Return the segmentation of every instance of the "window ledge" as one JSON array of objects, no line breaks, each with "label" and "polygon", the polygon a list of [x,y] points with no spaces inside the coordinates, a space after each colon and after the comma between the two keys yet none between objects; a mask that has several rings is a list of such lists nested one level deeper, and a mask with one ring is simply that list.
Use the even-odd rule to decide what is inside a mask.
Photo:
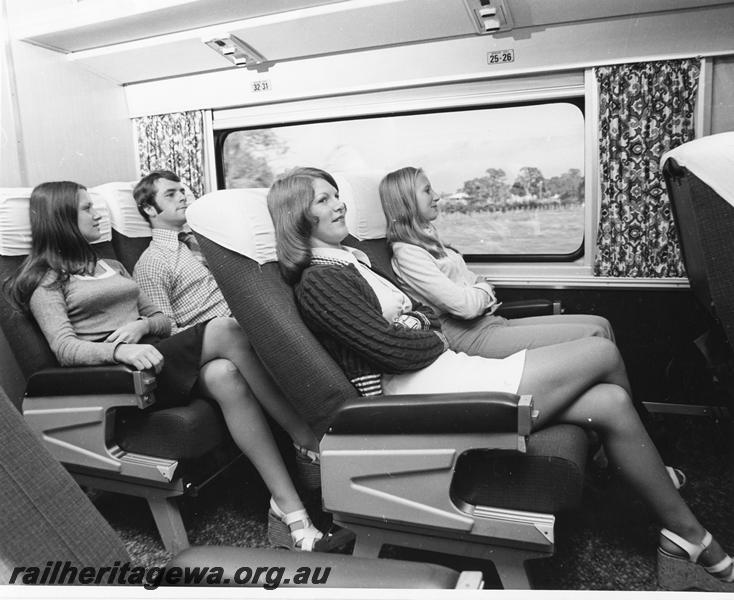
[{"label": "window ledge", "polygon": [[486,264],[481,265],[475,264],[469,265],[471,270],[486,277],[498,288],[541,288],[554,289],[577,288],[654,289],[690,289],[688,278],[641,278],[619,277],[594,277],[590,266],[584,266],[554,263],[546,264]]}]

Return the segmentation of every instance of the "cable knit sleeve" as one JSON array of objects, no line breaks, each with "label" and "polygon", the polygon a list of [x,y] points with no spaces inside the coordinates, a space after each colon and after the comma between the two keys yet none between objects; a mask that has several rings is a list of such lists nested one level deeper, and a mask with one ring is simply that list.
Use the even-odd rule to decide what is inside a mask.
[{"label": "cable knit sleeve", "polygon": [[414,244],[396,243],[392,247],[393,253],[392,266],[400,280],[418,297],[428,304],[437,308],[439,312],[449,314],[462,319],[471,319],[483,314],[492,303],[493,299],[488,291],[488,283],[476,283],[472,285],[463,285],[454,281],[442,271],[437,261],[428,251]]},{"label": "cable knit sleeve", "polygon": [[296,288],[296,297],[306,324],[317,334],[322,331],[359,355],[382,372],[397,373],[418,370],[430,364],[445,351],[445,339],[440,331],[405,328],[386,322],[379,308],[379,302],[369,285],[353,266],[312,266],[305,271],[299,284]]},{"label": "cable knit sleeve", "polygon": [[97,342],[82,340],[76,334],[68,316],[68,309],[63,290],[58,285],[52,285],[55,277],[48,274],[41,282],[31,296],[29,303],[30,309],[34,317],[61,366],[81,366],[116,363],[113,357],[115,347],[121,342]]}]

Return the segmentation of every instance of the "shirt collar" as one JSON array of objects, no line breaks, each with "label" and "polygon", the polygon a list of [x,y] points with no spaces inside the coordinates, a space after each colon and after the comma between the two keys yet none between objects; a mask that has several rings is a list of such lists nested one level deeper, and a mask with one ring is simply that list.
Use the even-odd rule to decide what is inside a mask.
[{"label": "shirt collar", "polygon": [[365,253],[358,249],[345,246],[342,246],[338,249],[334,248],[316,247],[312,248],[312,257],[341,262],[345,262],[353,264],[361,263],[371,268],[371,263],[368,257]]},{"label": "shirt collar", "polygon": [[168,248],[174,249],[178,249],[179,240],[178,236],[179,232],[174,230],[159,228],[154,228],[152,231],[152,238],[156,243]]}]

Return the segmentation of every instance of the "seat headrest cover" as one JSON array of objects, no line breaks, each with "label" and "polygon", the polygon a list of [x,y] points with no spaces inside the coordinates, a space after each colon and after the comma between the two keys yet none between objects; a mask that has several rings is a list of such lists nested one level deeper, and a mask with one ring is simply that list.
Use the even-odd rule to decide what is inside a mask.
[{"label": "seat headrest cover", "polygon": [[189,225],[193,231],[226,248],[243,255],[261,264],[277,261],[274,228],[267,206],[267,188],[248,188],[215,191],[204,195],[187,209],[187,218]]},{"label": "seat headrest cover", "polygon": [[126,237],[132,238],[151,237],[151,227],[139,212],[132,193],[136,182],[113,182],[94,187],[88,190],[94,202],[104,202],[109,211],[112,228]]},{"label": "seat headrest cover", "polygon": [[677,147],[667,152],[662,156],[660,166],[663,167],[668,158],[674,158],[679,165],[686,168],[705,183],[727,202],[734,206],[734,161],[734,132],[726,132],[693,140]]},{"label": "seat headrest cover", "polygon": [[[31,251],[31,234],[29,210],[29,200],[33,188],[1,188],[0,193],[0,256],[25,256]],[[111,240],[111,232],[110,217],[106,204],[99,199],[90,194],[96,211],[101,215],[100,227],[101,237],[96,243],[107,242]]]},{"label": "seat headrest cover", "polygon": [[346,223],[350,233],[359,240],[385,239],[387,225],[379,195],[379,183],[383,175],[375,171],[363,171],[361,172],[338,172],[332,173],[338,185],[340,197],[347,205]]}]

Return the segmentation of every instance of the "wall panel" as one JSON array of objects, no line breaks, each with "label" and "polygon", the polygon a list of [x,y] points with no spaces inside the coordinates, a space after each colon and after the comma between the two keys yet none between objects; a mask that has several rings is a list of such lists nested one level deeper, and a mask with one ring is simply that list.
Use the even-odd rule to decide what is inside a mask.
[{"label": "wall panel", "polygon": [[[91,73],[68,61],[64,55],[22,42],[12,42],[11,51],[17,86],[17,103],[11,103],[8,78],[4,76],[2,82],[3,169],[0,175],[0,187],[32,186],[44,180],[71,179],[87,185],[94,185],[110,181],[134,179],[136,175],[132,130],[122,87]],[[18,172],[18,163],[26,165],[27,173]]]},{"label": "wall panel", "polygon": [[734,131],[734,56],[716,58],[713,63],[713,88],[712,92],[711,133],[718,133],[728,131]]}]

